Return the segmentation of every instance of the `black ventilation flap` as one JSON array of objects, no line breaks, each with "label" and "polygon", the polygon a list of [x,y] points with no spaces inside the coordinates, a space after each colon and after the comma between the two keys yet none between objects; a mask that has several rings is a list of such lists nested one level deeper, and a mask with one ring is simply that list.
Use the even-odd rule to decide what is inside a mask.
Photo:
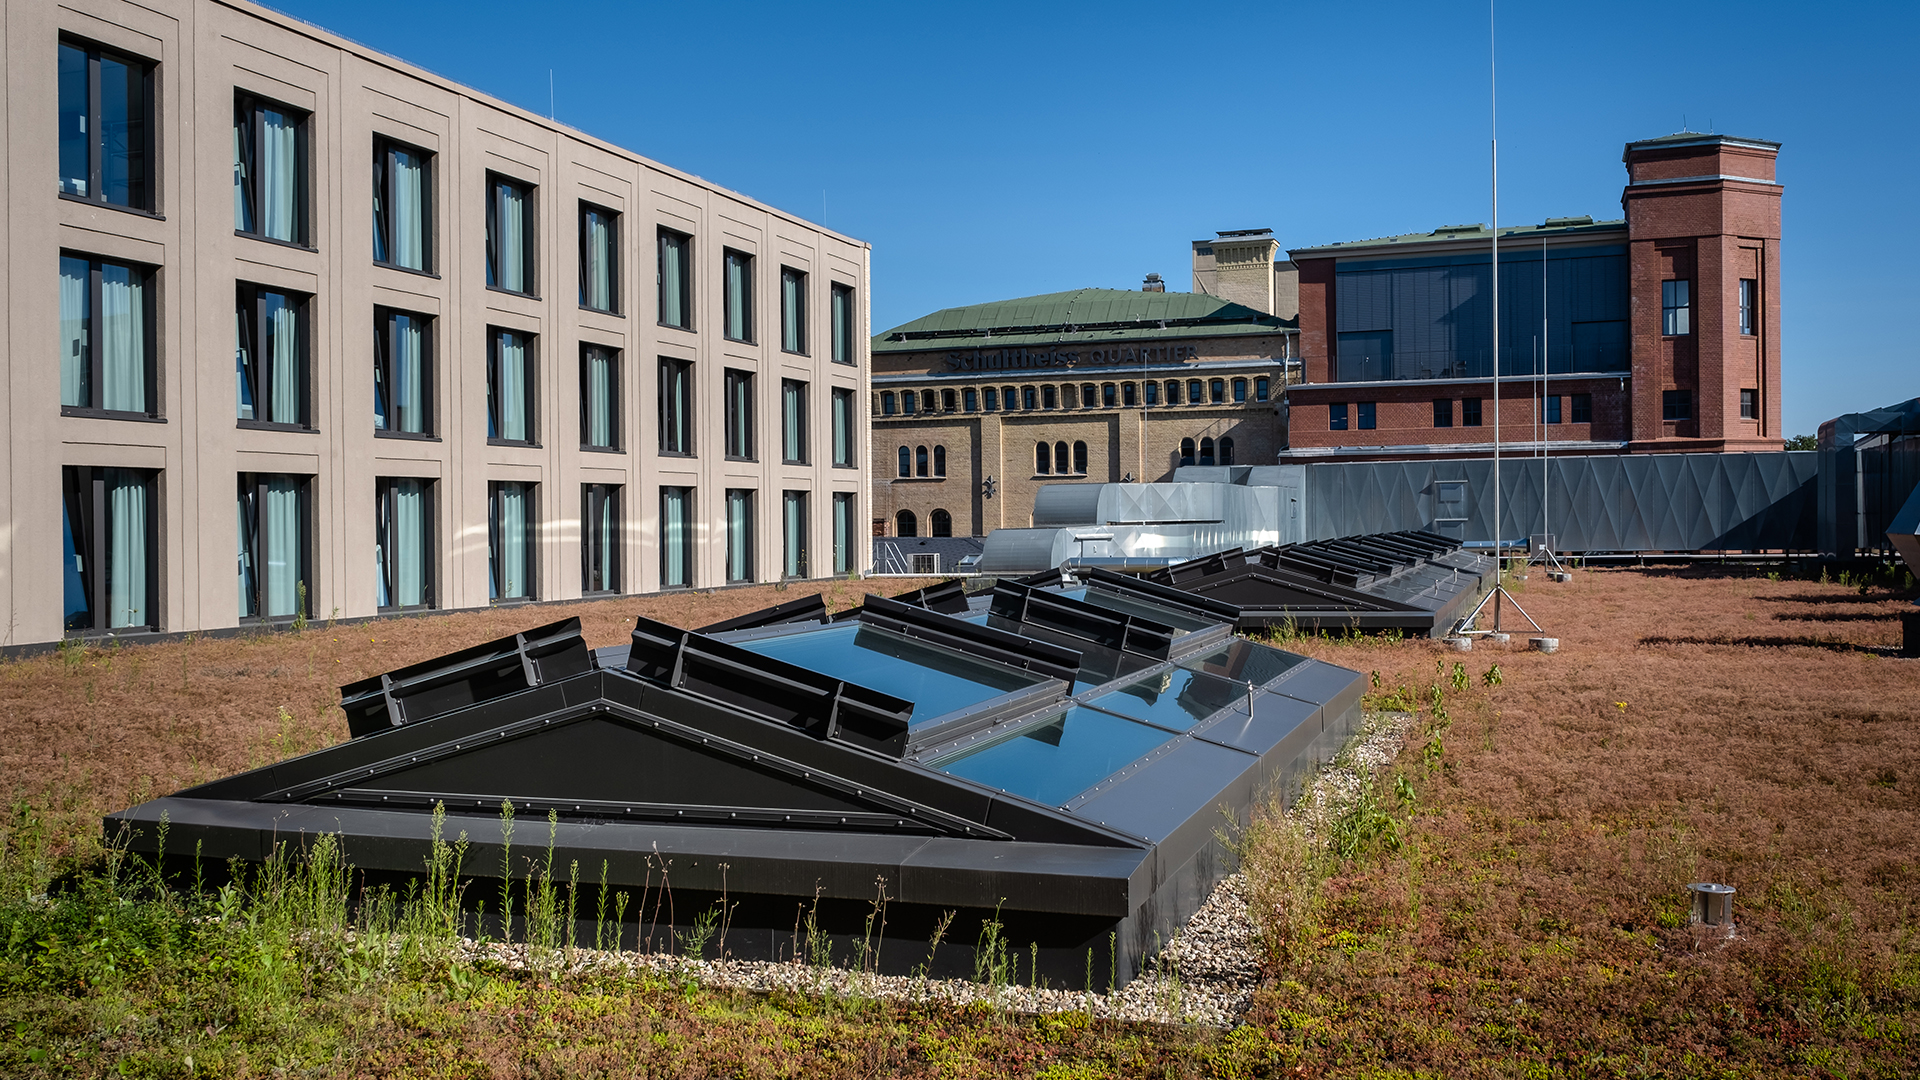
[{"label": "black ventilation flap", "polygon": [[[962,580],[952,579],[890,598],[895,602],[913,606],[948,615],[966,614],[969,608]],[[863,611],[863,607],[854,607],[831,616],[833,622],[842,622],[858,619]]]},{"label": "black ventilation flap", "polygon": [[1080,669],[1081,657],[1079,652],[955,618],[874,595],[868,595],[860,619],[861,623],[921,640],[966,655],[1072,683]]},{"label": "black ventilation flap", "polygon": [[1248,554],[1242,548],[1234,548],[1163,568],[1144,575],[1144,579],[1160,584],[1179,587],[1191,580],[1220,574],[1240,567],[1245,564]]},{"label": "black ventilation flap", "polygon": [[626,670],[640,678],[699,695],[774,721],[798,727],[822,739],[832,739],[899,758],[904,755],[913,703],[641,616],[634,631]]},{"label": "black ventilation flap", "polygon": [[1241,615],[1241,609],[1235,605],[1199,597],[1175,588],[1093,566],[1085,571],[1086,581],[1108,591],[1139,597],[1154,604],[1229,624],[1237,623]]},{"label": "black ventilation flap", "polygon": [[695,633],[712,634],[777,625],[811,622],[825,623],[830,621],[825,603],[820,594],[814,595],[763,609],[696,629]]},{"label": "black ventilation flap", "polygon": [[552,681],[594,670],[597,665],[582,636],[580,620],[574,617],[342,686],[342,705],[353,738],[435,716]]},{"label": "black ventilation flap", "polygon": [[1172,641],[1178,632],[1175,628],[1139,617],[1102,608],[1052,592],[1038,590],[1020,583],[1007,581],[998,584],[992,596],[991,614],[1013,621],[1023,629],[1030,627],[1045,629],[1134,655],[1164,660],[1170,655]]}]

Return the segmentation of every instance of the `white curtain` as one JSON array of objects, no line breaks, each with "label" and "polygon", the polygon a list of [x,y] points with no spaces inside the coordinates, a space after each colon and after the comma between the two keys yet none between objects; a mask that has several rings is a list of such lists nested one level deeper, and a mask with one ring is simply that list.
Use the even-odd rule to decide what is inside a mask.
[{"label": "white curtain", "polygon": [[727,311],[726,336],[738,340],[747,340],[750,336],[747,264],[745,258],[729,254],[726,260],[726,294]]},{"label": "white curtain", "polygon": [[260,509],[264,590],[264,615],[271,617],[299,615],[300,550],[304,534],[301,519],[301,493],[299,481],[293,477],[281,475],[269,478],[266,483],[265,504]]},{"label": "white curtain", "polygon": [[685,282],[683,278],[685,243],[674,237],[662,235],[661,240],[660,273],[661,291],[659,320],[675,326],[686,326]]},{"label": "white curtain", "polygon": [[425,168],[421,154],[393,149],[390,153],[391,184],[394,204],[391,211],[392,228],[390,261],[396,265],[413,269],[425,269]]},{"label": "white curtain", "polygon": [[102,265],[102,407],[110,411],[147,412],[144,284],[140,275],[129,267],[108,263]]},{"label": "white curtain", "polygon": [[587,414],[587,444],[596,447],[610,447],[614,445],[611,432],[613,409],[613,358],[609,351],[592,347],[587,354],[586,402]]},{"label": "white curtain", "polygon": [[783,348],[787,351],[798,353],[804,351],[803,327],[803,298],[802,279],[798,274],[783,272],[782,285]]},{"label": "white curtain", "polygon": [[661,523],[662,565],[662,587],[690,585],[688,521],[690,500],[686,488],[663,488]]},{"label": "white curtain", "polygon": [[785,575],[789,577],[802,577],[806,574],[805,553],[805,494],[798,492],[784,492]]},{"label": "white curtain", "polygon": [[751,491],[729,490],[727,494],[727,576],[729,581],[745,581],[751,578],[752,563],[751,558]]},{"label": "white curtain", "polygon": [[148,553],[151,540],[148,534],[149,485],[146,476],[133,470],[107,469],[104,473],[108,517],[107,626],[111,628],[148,626],[151,622],[148,610]]},{"label": "white curtain", "polygon": [[597,502],[597,512],[589,526],[594,532],[597,543],[596,547],[595,584],[600,590],[610,590],[616,587],[614,564],[616,549],[616,500],[612,497],[613,487],[602,487]]},{"label": "white curtain", "polygon": [[519,483],[501,483],[496,490],[497,537],[494,558],[495,569],[492,595],[497,598],[522,598],[530,595],[527,541],[527,486]]},{"label": "white curtain", "polygon": [[398,606],[417,606],[425,603],[426,531],[426,482],[414,479],[394,480],[394,505],[391,542],[394,546],[394,579],[392,603]]},{"label": "white curtain", "polygon": [[390,420],[390,426],[402,431],[423,433],[425,416],[424,399],[424,328],[419,320],[403,315],[393,315],[392,352],[393,408],[398,415],[396,424]]},{"label": "white curtain", "polygon": [[89,343],[90,266],[86,260],[62,257],[60,261],[60,339],[62,405],[84,407],[89,405],[91,396]]},{"label": "white curtain", "polygon": [[833,463],[837,465],[852,465],[850,438],[852,399],[845,393],[836,391],[833,400]]},{"label": "white curtain", "polygon": [[791,462],[804,461],[804,384],[785,380],[782,385],[783,425],[783,460]]},{"label": "white curtain", "polygon": [[612,308],[613,268],[613,250],[611,222],[604,214],[590,211],[586,214],[587,232],[587,262],[585,268],[585,295],[583,300],[586,307],[609,312]]},{"label": "white curtain", "polygon": [[260,199],[261,233],[268,238],[289,242],[297,242],[298,181],[297,160],[297,120],[287,114],[273,110],[262,110],[262,129],[257,153],[260,175]]},{"label": "white curtain", "polygon": [[509,332],[499,334],[497,343],[498,355],[496,382],[496,403],[498,411],[498,438],[522,442],[528,440],[526,369],[526,345],[524,336]]},{"label": "white curtain", "polygon": [[267,363],[270,367],[270,399],[267,418],[271,422],[292,424],[300,422],[300,382],[298,309],[285,294],[261,293],[266,328],[269,335]]},{"label": "white curtain", "polygon": [[495,184],[495,235],[493,239],[495,259],[494,284],[501,288],[518,292],[528,291],[525,270],[524,194],[512,184]]},{"label": "white curtain", "polygon": [[834,562],[833,569],[836,574],[848,572],[850,568],[849,559],[853,504],[851,494],[835,494],[834,499],[833,541],[834,549]]},{"label": "white curtain", "polygon": [[848,333],[851,316],[850,308],[852,295],[850,290],[835,288],[832,292],[832,310],[833,362],[842,363],[851,363],[853,358],[849,355],[850,337]]}]

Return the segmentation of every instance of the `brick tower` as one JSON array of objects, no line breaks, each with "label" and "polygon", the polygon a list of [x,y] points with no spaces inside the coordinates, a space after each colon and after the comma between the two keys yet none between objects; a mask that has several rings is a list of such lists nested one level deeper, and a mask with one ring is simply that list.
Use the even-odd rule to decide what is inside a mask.
[{"label": "brick tower", "polygon": [[1622,200],[1629,228],[1632,368],[1631,451],[1775,451],[1780,448],[1779,250],[1781,185],[1774,179],[1779,142],[1684,132],[1626,144],[1623,159],[1629,174]]}]

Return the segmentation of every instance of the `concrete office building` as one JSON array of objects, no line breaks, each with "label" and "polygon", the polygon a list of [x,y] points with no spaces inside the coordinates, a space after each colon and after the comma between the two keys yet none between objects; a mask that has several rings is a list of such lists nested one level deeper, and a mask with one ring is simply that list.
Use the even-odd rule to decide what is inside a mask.
[{"label": "concrete office building", "polygon": [[1297,368],[1292,321],[1214,296],[1167,292],[1156,275],[1139,291],[1088,289],[947,309],[881,333],[873,338],[873,528],[875,536],[981,536],[996,528],[1030,526],[1035,492],[1045,483],[1165,480],[1181,465],[1271,463],[1285,441],[1274,415],[1280,389]]},{"label": "concrete office building", "polygon": [[13,645],[84,635],[231,628],[245,621],[442,609],[839,573],[864,567],[867,353],[868,246],[241,0],[4,2],[4,216],[0,216],[0,364],[7,388],[0,452],[0,595]]}]

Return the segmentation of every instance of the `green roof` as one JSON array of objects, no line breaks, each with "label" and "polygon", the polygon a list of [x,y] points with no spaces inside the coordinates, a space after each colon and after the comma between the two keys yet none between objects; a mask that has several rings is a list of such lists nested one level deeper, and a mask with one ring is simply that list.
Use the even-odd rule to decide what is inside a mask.
[{"label": "green roof", "polygon": [[[1344,254],[1355,249],[1382,247],[1403,247],[1427,244],[1491,239],[1492,233],[1483,222],[1442,226],[1427,232],[1343,242],[1289,250],[1289,257],[1321,257]],[[1626,229],[1625,219],[1596,220],[1586,216],[1551,218],[1539,225],[1504,226],[1499,229],[1499,237],[1521,239],[1548,236],[1614,232]]]},{"label": "green roof", "polygon": [[1086,288],[1069,291],[944,309],[873,336],[872,347],[875,353],[916,351],[939,348],[997,346],[1261,334],[1292,328],[1298,324],[1204,293],[1155,292]]}]

